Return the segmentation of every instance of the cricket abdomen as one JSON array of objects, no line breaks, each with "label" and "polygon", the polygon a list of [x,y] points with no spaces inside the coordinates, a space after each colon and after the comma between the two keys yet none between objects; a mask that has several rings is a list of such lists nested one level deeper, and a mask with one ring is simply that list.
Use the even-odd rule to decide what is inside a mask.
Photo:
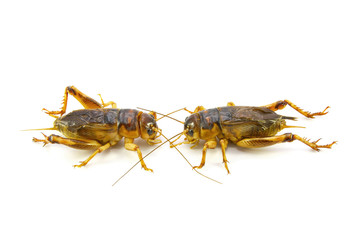
[{"label": "cricket abdomen", "polygon": [[225,138],[235,142],[245,138],[262,137],[268,137],[273,136],[282,129],[285,125],[285,121],[282,116],[277,114],[273,111],[267,108],[263,107],[254,107],[232,106],[222,107],[218,108],[220,116],[220,120],[222,133]]},{"label": "cricket abdomen", "polygon": [[67,137],[77,139],[85,139],[96,140],[102,143],[106,143],[112,141],[116,141],[120,140],[118,133],[118,121],[119,109],[107,109],[104,108],[100,109],[90,109],[76,110],[59,118],[54,122],[54,126],[63,134]]}]

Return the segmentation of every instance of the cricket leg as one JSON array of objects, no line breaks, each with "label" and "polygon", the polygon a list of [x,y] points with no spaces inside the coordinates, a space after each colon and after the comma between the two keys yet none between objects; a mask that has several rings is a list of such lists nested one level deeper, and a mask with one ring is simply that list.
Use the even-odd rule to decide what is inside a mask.
[{"label": "cricket leg", "polygon": [[228,102],[227,105],[228,106],[237,106],[232,102]]},{"label": "cricket leg", "polygon": [[110,147],[111,147],[111,144],[109,143],[105,143],[107,144],[103,145],[100,147],[92,154],[84,161],[80,162],[80,164],[78,165],[73,165],[73,167],[82,167],[86,165],[95,155],[104,151]]},{"label": "cricket leg", "polygon": [[65,90],[64,97],[61,109],[58,111],[50,111],[44,108],[42,109],[46,112],[45,113],[56,118],[57,118],[56,114],[62,116],[66,111],[68,98],[68,94],[72,95],[75,99],[76,99],[83,105],[85,109],[93,109],[102,108],[103,105],[98,102],[92,98],[83,93],[73,86],[67,86]]},{"label": "cricket leg", "polygon": [[153,172],[153,170],[147,167],[143,159],[142,154],[138,145],[134,144],[134,139],[130,138],[125,138],[125,149],[132,151],[137,151],[138,156],[140,160],[140,162],[142,166],[143,169],[144,167],[144,170]]},{"label": "cricket leg", "polygon": [[117,104],[115,102],[111,101],[110,101],[106,103],[103,101],[101,94],[98,94],[100,98],[102,103],[102,107],[104,108],[110,105],[111,105],[112,108],[117,108]]},{"label": "cricket leg", "polygon": [[299,107],[295,105],[295,104],[288,100],[279,100],[281,101],[274,102],[274,103],[263,106],[273,111],[281,110],[282,109],[286,106],[288,105],[306,117],[311,118],[312,118],[315,116],[326,115],[328,112],[326,110],[331,107],[327,106],[322,112],[317,112],[313,113],[306,111],[303,110]]},{"label": "cricket leg", "polygon": [[95,140],[79,139],[74,139],[66,138],[56,135],[53,134],[49,136],[44,135],[44,139],[41,139],[33,138],[34,143],[35,142],[43,142],[44,146],[51,143],[54,144],[59,144],[66,145],[66,146],[78,149],[86,149],[84,150],[92,149],[96,149],[96,151],[92,154],[84,161],[83,161],[78,165],[74,165],[74,167],[80,167],[84,166],[97,154],[109,148],[112,144],[108,143],[104,145],[100,144],[99,142]]},{"label": "cricket leg", "polygon": [[206,154],[208,148],[213,149],[215,148],[217,144],[216,139],[212,139],[214,140],[209,140],[205,142],[202,153],[202,158],[201,162],[199,166],[195,166],[192,168],[198,168],[198,169],[202,168],[205,164]]},{"label": "cricket leg", "polygon": [[220,141],[219,141],[221,146],[223,158],[223,162],[228,173],[229,175],[230,173],[227,163],[228,163],[228,161],[226,157],[225,151],[227,147],[228,143],[228,140],[224,139],[220,139]]},{"label": "cricket leg", "polygon": [[310,147],[314,150],[319,151],[321,147],[322,148],[331,148],[334,143],[335,145],[336,141],[332,142],[331,144],[323,145],[319,145],[317,144],[320,139],[316,141],[312,142],[310,142],[310,140],[303,138],[295,134],[290,133],[286,133],[286,134],[274,136],[273,137],[251,138],[243,139],[236,143],[238,146],[248,148],[256,148],[270,146],[278,143],[287,142],[292,142],[295,140],[297,140],[305,144]]},{"label": "cricket leg", "polygon": [[199,107],[196,107],[194,111],[191,111],[185,108],[183,109],[186,111],[190,113],[191,114],[197,113],[201,111],[205,110],[205,107],[201,106],[197,106]]}]

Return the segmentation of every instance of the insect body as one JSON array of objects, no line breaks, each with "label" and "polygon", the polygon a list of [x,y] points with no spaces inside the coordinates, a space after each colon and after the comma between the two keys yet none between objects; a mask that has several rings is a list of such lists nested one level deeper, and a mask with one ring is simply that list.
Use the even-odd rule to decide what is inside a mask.
[{"label": "insect body", "polygon": [[[87,96],[74,87],[66,87],[63,108],[59,111],[49,111],[45,109],[46,113],[56,118],[54,126],[51,130],[57,130],[62,133],[65,137],[58,136],[53,134],[49,136],[44,135],[45,139],[32,138],[36,142],[43,142],[45,145],[49,143],[56,143],[61,144],[78,149],[97,149],[88,159],[73,167],[81,167],[86,165],[96,154],[101,152],[118,143],[123,137],[125,142],[125,149],[133,151],[137,151],[142,167],[146,170],[152,171],[152,169],[148,168],[143,160],[139,146],[134,143],[134,139],[140,137],[145,140],[150,144],[160,143],[162,141],[157,139],[161,130],[157,127],[156,118],[156,114],[152,113],[146,113],[133,109],[117,109],[115,102],[104,103],[101,98],[102,104]],[[73,111],[65,115],[68,95],[69,93],[77,99],[86,109]],[[104,108],[109,105],[113,108]]]},{"label": "insect body", "polygon": [[318,151],[321,148],[330,148],[336,142],[326,145],[317,145],[318,140],[313,143],[295,134],[289,133],[281,135],[275,135],[282,129],[297,126],[290,126],[286,125],[286,120],[295,120],[296,118],[279,115],[274,111],[284,108],[287,104],[305,116],[311,118],[318,115],[326,115],[328,107],[322,112],[312,113],[304,111],[288,100],[276,102],[272,104],[261,107],[254,107],[236,106],[231,102],[225,107],[220,107],[206,110],[203,106],[197,107],[194,112],[188,112],[193,113],[185,120],[183,133],[186,137],[186,141],[179,144],[186,143],[197,144],[201,139],[206,141],[203,148],[202,159],[200,165],[194,168],[201,168],[205,165],[206,152],[208,148],[212,149],[216,147],[218,138],[222,150],[223,160],[226,170],[230,173],[227,163],[227,159],[225,153],[229,140],[238,146],[248,148],[255,148],[268,146],[283,142],[291,142],[295,140],[299,140],[313,149]]}]

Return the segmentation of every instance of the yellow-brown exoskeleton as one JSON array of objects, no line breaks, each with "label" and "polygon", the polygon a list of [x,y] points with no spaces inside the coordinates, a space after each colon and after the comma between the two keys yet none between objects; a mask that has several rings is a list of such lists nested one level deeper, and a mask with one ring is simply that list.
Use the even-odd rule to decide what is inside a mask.
[{"label": "yellow-brown exoskeleton", "polygon": [[284,142],[290,142],[298,140],[317,151],[321,148],[331,148],[335,141],[330,144],[324,145],[318,145],[317,143],[319,140],[312,142],[295,134],[289,133],[279,135],[275,135],[281,130],[285,128],[295,127],[297,126],[287,126],[285,120],[295,120],[295,118],[280,115],[274,112],[277,110],[283,109],[287,104],[303,115],[309,118],[316,116],[327,114],[328,106],[323,112],[312,113],[304,111],[288,100],[282,100],[271,104],[259,107],[236,106],[230,101],[226,107],[220,107],[206,110],[203,106],[197,107],[194,112],[186,110],[192,114],[187,117],[184,123],[184,129],[183,133],[186,137],[184,142],[177,144],[178,145],[183,143],[198,144],[199,140],[205,140],[202,155],[202,159],[200,165],[193,168],[202,168],[205,163],[206,153],[207,149],[215,149],[218,139],[221,146],[223,158],[223,162],[228,173],[230,173],[227,163],[228,163],[225,153],[229,140],[238,146],[246,148],[255,148],[264,147]]},{"label": "yellow-brown exoskeleton", "polygon": [[[57,130],[62,133],[65,137],[54,135],[47,136],[43,134],[45,138],[41,139],[33,138],[33,142],[43,142],[44,144],[55,143],[61,144],[78,149],[97,149],[88,159],[73,167],[80,167],[84,166],[97,154],[107,149],[116,144],[124,137],[125,149],[132,151],[136,151],[140,160],[142,166],[145,170],[152,171],[152,169],[148,168],[143,160],[139,146],[134,143],[134,139],[139,137],[147,141],[149,145],[160,143],[162,140],[157,139],[160,135],[161,131],[157,126],[155,113],[146,113],[133,109],[120,109],[116,108],[116,104],[113,102],[104,103],[100,95],[102,103],[100,103],[81,92],[73,86],[69,86],[65,90],[64,100],[62,108],[58,111],[50,111],[43,109],[47,114],[56,118],[53,128],[43,130]],[[68,94],[73,96],[83,105],[85,109],[77,110],[71,112],[65,115],[67,104]],[[110,105],[112,108],[104,108]]]}]

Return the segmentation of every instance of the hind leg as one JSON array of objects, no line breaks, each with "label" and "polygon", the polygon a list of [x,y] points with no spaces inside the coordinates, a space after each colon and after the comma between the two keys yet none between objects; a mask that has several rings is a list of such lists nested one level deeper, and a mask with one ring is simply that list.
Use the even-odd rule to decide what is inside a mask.
[{"label": "hind leg", "polygon": [[92,154],[84,161],[80,162],[80,164],[78,165],[74,165],[74,167],[82,167],[86,165],[95,155],[109,148],[112,144],[108,143],[104,145],[100,144],[98,141],[94,140],[78,139],[74,139],[66,138],[56,135],[53,134],[49,136],[44,135],[44,139],[41,139],[33,138],[34,143],[35,142],[43,142],[44,146],[51,143],[53,144],[57,143],[58,144],[66,145],[66,146],[78,149],[96,149],[96,151]]},{"label": "hind leg", "polygon": [[70,86],[66,87],[64,95],[63,104],[60,110],[58,111],[50,111],[44,108],[45,113],[56,118],[59,117],[55,115],[59,115],[62,116],[66,111],[68,99],[68,95],[70,94],[71,95],[80,102],[85,109],[94,109],[106,107],[106,106],[111,105],[114,107],[116,107],[115,103],[111,101],[107,103],[104,103],[101,97],[102,96],[100,96],[102,103],[97,102],[97,101],[83,93],[79,90],[73,86]]},{"label": "hind leg", "polygon": [[329,106],[325,108],[322,112],[317,112],[313,113],[306,111],[303,110],[299,107],[295,105],[295,104],[288,100],[279,100],[281,101],[274,102],[274,103],[263,106],[273,111],[275,111],[280,110],[284,108],[288,105],[303,115],[309,118],[313,118],[314,116],[318,116],[327,114],[329,112],[325,111],[329,108]]},{"label": "hind leg", "polygon": [[332,142],[331,144],[323,145],[319,145],[317,144],[320,139],[316,141],[312,142],[295,134],[290,133],[286,133],[286,134],[274,136],[272,137],[249,138],[241,140],[235,144],[241,147],[250,148],[256,148],[270,146],[278,143],[287,142],[292,142],[295,140],[297,140],[305,144],[315,150],[318,151],[322,148],[331,148],[334,143],[335,145],[336,141]]},{"label": "hind leg", "polygon": [[110,101],[106,103],[103,101],[101,94],[98,94],[100,98],[102,103],[102,107],[104,108],[110,105],[111,105],[112,108],[117,108],[117,106],[115,102],[111,101]]},{"label": "hind leg", "polygon": [[197,106],[199,107],[196,107],[194,111],[191,111],[185,108],[183,109],[186,111],[190,113],[190,114],[197,113],[201,111],[205,110],[205,107],[201,106]]}]

